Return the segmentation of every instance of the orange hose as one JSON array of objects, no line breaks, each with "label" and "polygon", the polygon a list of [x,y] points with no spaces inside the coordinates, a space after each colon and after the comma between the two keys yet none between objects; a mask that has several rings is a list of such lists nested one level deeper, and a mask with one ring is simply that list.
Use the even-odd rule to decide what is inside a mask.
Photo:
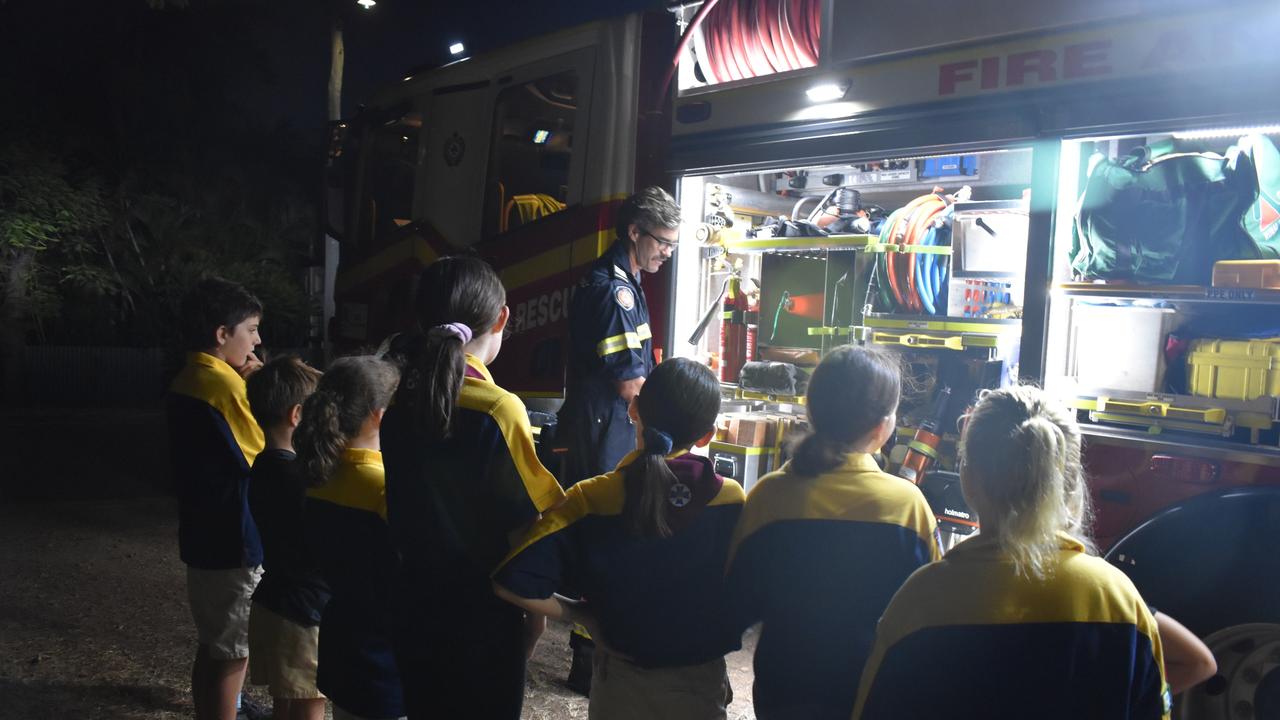
[{"label": "orange hose", "polygon": [[[885,255],[888,282],[896,303],[900,309],[909,309],[910,305],[904,290],[899,288],[897,253],[890,252]],[[892,244],[901,244],[901,239],[905,233],[905,226],[915,209],[932,196],[919,196],[909,202],[901,211],[900,215],[891,228],[888,237]]]}]

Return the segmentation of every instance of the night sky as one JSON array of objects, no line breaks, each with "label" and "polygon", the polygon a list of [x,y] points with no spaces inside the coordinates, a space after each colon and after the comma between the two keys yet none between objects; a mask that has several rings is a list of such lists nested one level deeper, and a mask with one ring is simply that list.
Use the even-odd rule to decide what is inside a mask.
[{"label": "night sky", "polygon": [[[0,31],[4,106],[15,101],[39,114],[55,106],[58,112],[91,111],[121,102],[147,103],[158,97],[186,96],[215,113],[226,112],[228,122],[269,127],[284,125],[299,129],[319,127],[325,120],[331,21],[335,13],[341,17],[347,42],[343,105],[346,115],[380,86],[393,83],[407,71],[448,62],[447,44],[464,41],[469,55],[586,21],[662,5],[654,0],[542,0],[538,2],[447,2],[439,0],[380,0],[372,10],[363,10],[352,0],[189,0],[154,10],[146,0],[0,0]],[[181,116],[183,97],[176,97],[166,110]]]}]

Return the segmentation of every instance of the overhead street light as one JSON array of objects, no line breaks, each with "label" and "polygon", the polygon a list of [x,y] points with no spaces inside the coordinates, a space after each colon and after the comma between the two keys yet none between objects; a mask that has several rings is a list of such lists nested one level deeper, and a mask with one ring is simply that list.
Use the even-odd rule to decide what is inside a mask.
[{"label": "overhead street light", "polygon": [[365,10],[370,10],[377,4],[376,0],[357,0],[357,4],[361,6]]}]

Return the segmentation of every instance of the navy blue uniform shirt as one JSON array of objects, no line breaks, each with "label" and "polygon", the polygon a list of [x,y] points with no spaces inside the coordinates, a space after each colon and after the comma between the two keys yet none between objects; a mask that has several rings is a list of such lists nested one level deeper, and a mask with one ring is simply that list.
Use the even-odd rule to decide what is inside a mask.
[{"label": "navy blue uniform shirt", "polygon": [[630,271],[629,243],[616,240],[610,250],[592,264],[574,291],[570,306],[570,353],[565,404],[560,417],[563,437],[569,451],[566,482],[571,483],[613,470],[624,455],[634,449],[634,429],[627,415],[627,405],[617,394],[616,383],[649,375],[655,364],[647,304],[639,278]]}]

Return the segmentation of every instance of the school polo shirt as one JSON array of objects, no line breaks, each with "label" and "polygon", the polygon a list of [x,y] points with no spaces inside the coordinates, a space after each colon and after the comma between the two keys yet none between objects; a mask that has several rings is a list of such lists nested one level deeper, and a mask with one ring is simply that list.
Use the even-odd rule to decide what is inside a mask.
[{"label": "school polo shirt", "polygon": [[181,560],[189,566],[204,569],[224,569],[258,566],[262,561],[261,542],[247,503],[250,466],[265,444],[263,433],[250,412],[243,378],[227,362],[202,352],[188,353],[185,366],[173,380],[167,400],[168,431],[175,489],[179,499],[179,543]]},{"label": "school polo shirt", "polygon": [[854,705],[858,676],[873,644],[875,624],[894,593],[916,569],[938,557],[934,516],[917,486],[881,471],[870,454],[851,453],[840,467],[816,476],[800,476],[790,463],[761,479],[749,495],[735,537],[728,573],[738,627],[764,621],[755,657],[754,705],[759,708],[821,707],[820,717],[848,717]]},{"label": "school polo shirt", "polygon": [[707,662],[739,647],[740,638],[725,614],[723,567],[745,495],[738,483],[716,476],[708,459],[686,453],[666,460],[670,469],[688,489],[688,504],[671,510],[672,537],[638,537],[627,528],[622,515],[626,492],[623,470],[640,456],[632,451],[615,471],[571,486],[564,503],[547,512],[495,574],[495,581],[520,597],[543,599],[567,584],[579,590],[597,616],[606,643],[642,667],[674,667]]},{"label": "school polo shirt", "polygon": [[329,598],[329,590],[319,572],[307,542],[304,518],[306,487],[295,467],[296,454],[289,450],[271,448],[259,453],[253,464],[249,488],[249,504],[263,544],[263,576],[253,593],[254,602],[301,626],[312,627],[319,624],[322,611]]},{"label": "school polo shirt", "polygon": [[[509,550],[511,534],[525,527],[564,497],[559,484],[538,460],[526,409],[518,397],[495,384],[485,365],[470,355],[447,439],[431,442],[415,431],[415,423],[401,404],[395,402],[385,415],[381,440],[386,457],[389,524],[402,559],[401,612],[407,652],[431,650],[425,638],[442,635],[476,637],[484,633],[497,633],[499,642],[522,620],[520,612],[494,595],[488,575]],[[415,382],[416,364],[411,361],[401,385]],[[459,621],[459,615],[471,618],[471,622]]]},{"label": "school polo shirt", "polygon": [[880,623],[875,648],[863,674],[858,716],[864,719],[908,720],[928,718],[1041,719],[1122,718],[1133,720],[1168,718],[1171,702],[1163,674],[1163,656],[1155,620],[1128,577],[1100,558],[1088,556],[1080,542],[1064,534],[1050,576],[1043,581],[1016,575],[1011,562],[990,536],[978,535],[957,545],[944,559],[916,572],[896,595]]},{"label": "school polo shirt", "polygon": [[385,519],[387,510],[383,461],[380,451],[347,448],[331,478],[321,486],[308,489],[305,516],[309,540],[321,573],[332,594],[321,616],[317,688],[344,710],[366,718],[390,718],[404,715],[399,675],[392,650],[389,614],[396,558]]}]

